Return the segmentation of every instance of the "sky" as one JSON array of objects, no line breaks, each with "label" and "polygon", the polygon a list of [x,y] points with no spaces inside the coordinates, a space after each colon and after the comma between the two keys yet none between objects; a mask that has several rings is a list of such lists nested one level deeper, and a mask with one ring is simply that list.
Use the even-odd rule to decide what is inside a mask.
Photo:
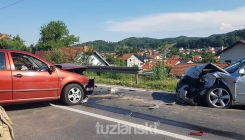
[{"label": "sky", "polygon": [[0,33],[10,34],[14,36],[18,35],[25,41],[26,45],[35,44],[38,42],[41,26],[46,25],[51,21],[56,21],[60,20],[64,22],[71,34],[80,37],[80,43],[97,40],[101,40],[115,42],[122,40],[129,37],[147,37],[161,39],[171,37],[185,36],[192,37],[206,37],[215,34],[225,33],[236,30],[245,28],[245,20],[244,16],[245,10],[245,0],[0,0]]}]

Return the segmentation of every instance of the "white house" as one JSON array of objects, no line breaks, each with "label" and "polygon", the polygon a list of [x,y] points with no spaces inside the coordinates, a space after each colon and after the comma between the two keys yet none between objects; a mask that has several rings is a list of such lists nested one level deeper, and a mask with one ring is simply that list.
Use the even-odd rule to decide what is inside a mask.
[{"label": "white house", "polygon": [[144,62],[138,57],[134,54],[124,54],[123,56],[123,60],[125,60],[127,65],[127,67],[132,67],[137,65],[138,67],[142,67],[144,64]]},{"label": "white house", "polygon": [[[110,66],[110,65],[97,51],[93,53],[89,56],[86,56],[81,54],[81,55],[79,59],[79,57],[77,58],[78,62],[80,58],[82,60],[84,59],[82,58],[81,57],[85,57],[86,60],[86,58],[90,59],[88,60],[91,65],[96,66]],[[79,65],[79,62],[78,63]]]},{"label": "white house", "polygon": [[232,63],[240,59],[245,57],[245,40],[241,40],[223,50],[217,53],[218,54],[215,54],[220,56],[220,63]]}]

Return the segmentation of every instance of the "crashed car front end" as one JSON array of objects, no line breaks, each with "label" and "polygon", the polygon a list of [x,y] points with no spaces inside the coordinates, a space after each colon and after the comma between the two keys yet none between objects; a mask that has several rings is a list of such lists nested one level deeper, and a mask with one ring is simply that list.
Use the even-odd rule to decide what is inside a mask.
[{"label": "crashed car front end", "polygon": [[220,77],[223,77],[223,75],[230,74],[221,68],[211,63],[208,64],[203,64],[191,67],[186,70],[186,75],[180,79],[180,80],[177,85],[176,93],[176,97],[179,102],[184,103],[196,105],[200,100],[201,96],[203,96],[209,88],[218,83],[222,81],[223,82],[225,81]]},{"label": "crashed car front end", "polygon": [[81,83],[83,86],[85,90],[84,89],[85,95],[87,95],[92,94],[94,90],[95,86],[96,88],[95,83],[95,79],[90,79],[86,77],[83,73],[87,68],[86,66],[82,66],[74,64],[69,63],[66,63],[62,64],[56,64],[55,66],[65,71],[66,71],[78,74],[83,76],[87,78],[88,79],[87,82]]}]

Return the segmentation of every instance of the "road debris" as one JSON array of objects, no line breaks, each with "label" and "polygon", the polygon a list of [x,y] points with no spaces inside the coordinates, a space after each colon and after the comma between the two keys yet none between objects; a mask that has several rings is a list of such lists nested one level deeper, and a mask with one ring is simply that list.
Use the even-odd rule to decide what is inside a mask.
[{"label": "road debris", "polygon": [[149,109],[153,109],[158,108],[162,105],[162,102],[161,101],[157,101],[159,102],[155,105],[151,107],[149,107]]},{"label": "road debris", "polygon": [[202,131],[198,131],[200,132],[190,132],[189,135],[198,136],[203,136],[204,132]]},{"label": "road debris", "polygon": [[112,88],[108,89],[109,93],[114,94],[118,91],[118,88]]},{"label": "road debris", "polygon": [[80,102],[83,104],[85,103],[88,102],[89,97],[88,96]]},{"label": "road debris", "polygon": [[107,91],[111,94],[117,94],[119,97],[123,97],[124,95],[121,91],[120,93],[118,88],[112,88]]},{"label": "road debris", "polygon": [[132,111],[129,115],[126,115],[130,117],[132,115]]}]

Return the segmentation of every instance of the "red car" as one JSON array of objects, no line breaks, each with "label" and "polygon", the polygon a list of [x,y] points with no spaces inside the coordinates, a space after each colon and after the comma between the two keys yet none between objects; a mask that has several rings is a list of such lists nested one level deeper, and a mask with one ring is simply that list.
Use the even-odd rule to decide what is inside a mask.
[{"label": "red car", "polygon": [[88,79],[82,72],[87,69],[87,67],[76,65],[71,64],[67,64],[55,65],[48,62],[37,56],[27,52],[14,50],[8,50],[0,49],[0,104],[6,104],[24,102],[29,102],[45,100],[55,100],[62,99],[63,102],[68,105],[75,105],[80,104],[82,100],[87,94],[91,94],[94,89],[94,79]]}]

